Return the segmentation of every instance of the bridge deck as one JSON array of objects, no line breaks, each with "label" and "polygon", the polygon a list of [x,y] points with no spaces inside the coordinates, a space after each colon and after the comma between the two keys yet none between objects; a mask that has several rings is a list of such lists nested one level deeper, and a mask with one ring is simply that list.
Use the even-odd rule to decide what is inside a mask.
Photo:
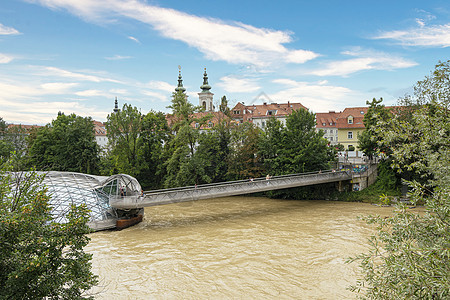
[{"label": "bridge deck", "polygon": [[352,175],[349,172],[335,171],[329,171],[279,176],[273,177],[267,181],[265,178],[257,178],[252,181],[248,180],[235,181],[201,185],[160,190],[149,191],[144,193],[144,196],[132,196],[118,197],[112,200],[110,204],[115,208],[120,209],[132,209],[160,205],[205,199],[239,195],[266,191],[318,184],[325,183],[343,181],[352,179]]}]

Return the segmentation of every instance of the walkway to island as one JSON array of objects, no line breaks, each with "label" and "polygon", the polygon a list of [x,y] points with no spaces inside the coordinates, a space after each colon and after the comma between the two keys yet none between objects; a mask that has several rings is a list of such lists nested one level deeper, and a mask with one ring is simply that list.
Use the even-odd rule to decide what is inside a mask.
[{"label": "walkway to island", "polygon": [[159,205],[214,198],[245,194],[296,187],[326,183],[348,181],[352,179],[352,172],[348,171],[340,171],[329,170],[318,172],[275,176],[268,178],[260,178],[245,180],[225,182],[167,189],[147,191],[142,195],[118,196],[110,200],[110,205],[117,209],[133,209]]}]

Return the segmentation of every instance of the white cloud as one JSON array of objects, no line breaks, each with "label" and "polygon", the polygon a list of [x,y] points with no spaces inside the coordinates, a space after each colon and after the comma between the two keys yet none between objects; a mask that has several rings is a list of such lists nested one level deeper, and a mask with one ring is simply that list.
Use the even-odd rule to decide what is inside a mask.
[{"label": "white cloud", "polygon": [[253,79],[234,77],[236,76],[225,76],[219,79],[222,81],[216,84],[220,87],[221,87],[226,91],[231,93],[235,92],[238,93],[247,93],[254,92],[260,89],[261,88]]},{"label": "white cloud", "polygon": [[284,86],[281,91],[269,95],[270,99],[278,103],[284,103],[288,101],[293,102],[300,102],[309,109],[315,112],[323,112],[332,109],[342,109],[348,101],[357,97],[356,93],[348,88],[337,86],[329,85],[327,81],[321,81],[313,83],[305,82],[299,82],[289,79],[276,79],[271,82]]},{"label": "white cloud", "polygon": [[128,36],[128,40],[129,39],[139,44],[141,44],[141,42],[136,38],[132,36]]},{"label": "white cloud", "polygon": [[175,86],[169,83],[162,81],[151,81],[145,86],[152,89],[154,89],[164,91],[171,93],[175,91]]},{"label": "white cloud", "polygon": [[76,95],[84,97],[108,97],[109,95],[104,93],[104,92],[100,90],[90,89],[91,90],[87,90],[76,92],[75,95]]},{"label": "white cloud", "polygon": [[54,82],[50,82],[52,83],[47,83],[41,84],[42,93],[45,94],[61,94],[66,93],[72,88],[78,85],[77,83],[68,83]]},{"label": "white cloud", "polygon": [[125,89],[111,89],[109,92],[113,94],[116,94],[125,95],[129,93],[129,91]]},{"label": "white cloud", "polygon": [[0,35],[15,35],[20,34],[20,32],[14,28],[8,27],[0,23]]},{"label": "white cloud", "polygon": [[105,57],[105,59],[110,60],[123,60],[133,58],[130,56],[123,56],[119,55],[115,55],[111,57]]},{"label": "white cloud", "polygon": [[155,98],[161,102],[168,102],[169,100],[169,99],[166,94],[162,94],[157,92],[151,91],[143,91],[142,93],[146,95],[152,97],[150,98]]},{"label": "white cloud", "polygon": [[381,52],[366,50],[366,51],[356,48],[350,51],[346,51],[341,54],[357,58],[345,59],[347,60],[334,61],[326,63],[325,68],[312,71],[309,73],[318,76],[345,76],[359,71],[368,70],[391,70],[411,67],[417,65],[417,63],[397,56]]},{"label": "white cloud", "polygon": [[0,53],[0,64],[5,64],[11,62],[14,58],[11,56],[4,54]]},{"label": "white cloud", "polygon": [[52,9],[62,8],[85,19],[96,22],[106,22],[119,16],[130,18],[150,25],[164,37],[184,42],[200,51],[210,60],[220,60],[236,64],[250,64],[265,67],[280,63],[302,63],[315,58],[319,55],[313,52],[299,49],[289,49],[284,46],[292,41],[291,32],[256,27],[238,22],[225,22],[221,20],[191,15],[172,9],[163,8],[149,5],[143,1],[131,0],[120,1],[116,0],[103,1],[91,0],[33,0]]},{"label": "white cloud", "polygon": [[376,39],[389,39],[397,41],[400,44],[406,46],[415,46],[438,47],[450,47],[450,23],[442,25],[426,26],[423,20],[417,20],[419,27],[406,30],[397,30],[384,32],[373,38]]},{"label": "white cloud", "polygon": [[54,67],[45,67],[44,70],[46,73],[46,75],[58,76],[61,77],[74,79],[83,81],[100,82],[107,82],[120,83],[120,81],[114,79],[96,76],[97,75],[85,74],[78,72],[79,73],[69,71]]}]

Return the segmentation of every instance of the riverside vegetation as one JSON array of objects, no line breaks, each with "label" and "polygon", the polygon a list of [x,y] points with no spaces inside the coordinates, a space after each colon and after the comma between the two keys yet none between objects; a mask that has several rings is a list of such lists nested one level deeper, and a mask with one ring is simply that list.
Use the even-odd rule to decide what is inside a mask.
[{"label": "riverside vegetation", "polygon": [[[0,118],[0,156],[3,162],[9,161],[15,171],[36,167],[40,170],[55,170],[107,175],[118,173],[127,173],[137,178],[146,189],[153,189],[260,177],[266,174],[279,175],[328,169],[335,159],[337,149],[329,145],[323,137],[323,132],[315,132],[315,118],[313,113],[306,110],[294,111],[288,118],[285,126],[275,119],[270,120],[264,130],[258,129],[248,122],[238,126],[231,121],[226,97],[221,97],[219,123],[202,133],[212,115],[198,113],[202,109],[189,103],[183,93],[173,93],[171,108],[173,112],[168,122],[163,113],[152,111],[144,115],[136,108],[126,103],[119,112],[108,115],[107,127],[110,146],[101,153],[95,141],[91,119],[60,113],[52,123],[34,131],[27,137],[18,129],[8,129],[4,121]],[[348,200],[357,200],[379,194],[398,195],[400,181],[410,185],[410,201],[425,203],[427,210],[424,215],[413,214],[401,206],[388,218],[367,217],[367,221],[378,225],[379,233],[372,237],[370,251],[351,260],[360,262],[364,276],[351,289],[369,299],[444,299],[450,297],[449,228],[450,221],[449,178],[450,152],[449,135],[450,60],[438,64],[432,74],[416,84],[414,95],[400,99],[400,106],[395,110],[382,106],[382,99],[368,102],[369,110],[364,119],[366,130],[359,138],[359,146],[366,154],[382,156],[378,182],[365,191],[348,194],[331,194],[331,186],[308,187],[272,192],[268,196],[294,199],[335,197]],[[40,224],[49,224],[47,201],[41,190],[36,190],[29,184],[23,194],[21,214],[10,207],[14,199],[2,196],[2,226],[18,226],[17,234],[28,231],[27,222],[17,222],[26,216],[38,198],[41,203]],[[60,238],[64,245],[73,245],[76,255],[58,256],[71,264],[83,263],[87,278],[84,285],[75,285],[71,291],[79,296],[90,285],[95,284],[96,278],[90,272],[89,256],[84,255],[81,249],[89,240],[84,236],[87,212],[80,208],[74,208],[75,231],[79,237],[78,242],[66,240],[69,229],[63,229]],[[18,269],[7,272],[1,278],[0,287],[15,285],[14,278],[22,279],[21,284],[26,284],[24,268],[43,255],[36,276],[48,277],[43,266],[49,250],[41,250],[39,240],[31,241],[30,253]],[[71,271],[61,266],[54,266],[59,272],[57,292],[64,296],[67,285],[61,277],[72,278]],[[10,257],[17,250],[2,247],[4,257]],[[51,233],[43,228],[39,233],[43,239],[51,237]],[[48,292],[50,284],[36,287]],[[10,186],[2,180],[3,189]]]}]

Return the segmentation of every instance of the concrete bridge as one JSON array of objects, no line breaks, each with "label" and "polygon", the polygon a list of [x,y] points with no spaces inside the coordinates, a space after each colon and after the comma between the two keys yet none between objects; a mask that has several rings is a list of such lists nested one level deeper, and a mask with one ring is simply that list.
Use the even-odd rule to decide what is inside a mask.
[{"label": "concrete bridge", "polygon": [[110,204],[113,208],[121,210],[137,209],[145,207],[175,203],[205,199],[245,194],[296,187],[326,183],[348,181],[352,179],[352,172],[348,171],[336,171],[329,170],[320,172],[275,176],[267,180],[266,178],[257,178],[253,180],[244,180],[184,187],[168,189],[147,191],[142,195],[118,196],[110,198]]}]

